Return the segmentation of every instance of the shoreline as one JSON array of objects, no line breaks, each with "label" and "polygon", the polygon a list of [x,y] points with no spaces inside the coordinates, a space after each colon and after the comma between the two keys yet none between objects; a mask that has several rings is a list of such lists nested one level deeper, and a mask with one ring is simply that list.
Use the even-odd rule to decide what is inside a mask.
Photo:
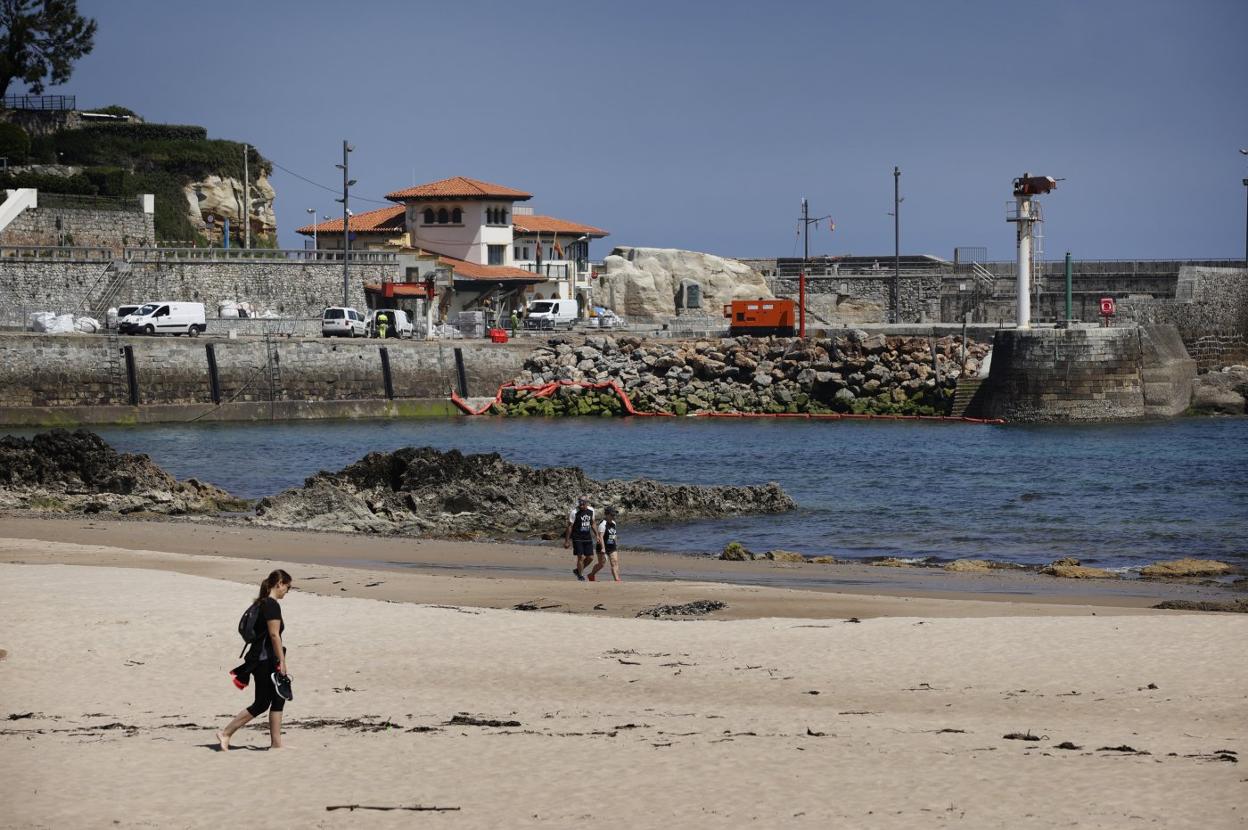
[{"label": "shoreline", "polygon": [[[256,527],[244,523],[201,519],[120,519],[102,516],[0,513],[0,561],[99,565],[151,568],[251,582],[265,561],[292,565],[300,591],[411,602],[505,609],[541,596],[558,611],[603,616],[631,616],[644,607],[731,596],[728,608],[711,616],[715,619],[742,619],[772,616],[821,618],[892,616],[921,605],[927,612],[947,616],[1038,613],[1037,608],[1117,609],[1148,613],[1155,604],[1169,600],[1212,601],[1242,598],[1244,592],[1205,582],[1132,579],[1090,580],[1065,579],[1015,569],[968,574],[927,567],[888,567],[856,563],[820,565],[765,561],[731,562],[690,554],[625,550],[620,554],[625,583],[579,584],[571,574],[572,556],[557,543],[537,544],[443,540]],[[307,583],[309,577],[333,574],[322,586]]]}]

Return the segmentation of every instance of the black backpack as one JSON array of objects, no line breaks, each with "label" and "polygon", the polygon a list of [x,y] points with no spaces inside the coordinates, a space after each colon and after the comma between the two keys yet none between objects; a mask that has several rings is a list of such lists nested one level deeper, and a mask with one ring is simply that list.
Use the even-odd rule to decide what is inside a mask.
[{"label": "black backpack", "polygon": [[241,616],[238,625],[238,631],[245,643],[239,657],[254,643],[262,638],[257,633],[257,624],[260,618],[260,609],[261,603],[257,601],[252,603]]}]

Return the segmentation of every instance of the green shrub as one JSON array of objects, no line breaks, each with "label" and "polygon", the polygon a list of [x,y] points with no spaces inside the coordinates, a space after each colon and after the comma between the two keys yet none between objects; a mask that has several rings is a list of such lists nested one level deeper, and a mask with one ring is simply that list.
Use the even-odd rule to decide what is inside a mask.
[{"label": "green shrub", "polygon": [[26,131],[16,124],[5,122],[0,122],[0,156],[7,158],[10,165],[24,163],[30,154],[31,140]]},{"label": "green shrub", "polygon": [[0,189],[34,188],[42,192],[83,195],[97,195],[100,191],[87,176],[79,175],[67,177],[28,173],[0,175]]},{"label": "green shrub", "polygon": [[93,109],[92,112],[108,115],[138,117],[137,113],[123,106],[117,105],[111,105]]}]

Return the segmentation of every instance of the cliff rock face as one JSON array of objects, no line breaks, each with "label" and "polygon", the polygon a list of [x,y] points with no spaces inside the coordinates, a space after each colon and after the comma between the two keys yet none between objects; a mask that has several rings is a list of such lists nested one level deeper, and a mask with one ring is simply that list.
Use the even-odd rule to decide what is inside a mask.
[{"label": "cliff rock face", "polygon": [[[222,220],[227,217],[236,228],[244,211],[243,182],[234,178],[209,175],[203,179],[187,185],[184,190],[188,206],[188,215],[193,227],[200,229],[211,239],[219,241],[222,230]],[[266,176],[258,174],[251,177],[250,186],[250,205],[253,222],[253,238],[268,237],[276,234],[276,217],[274,211],[275,191]],[[209,224],[206,219],[213,216],[213,223]]]},{"label": "cliff rock face", "polygon": [[73,433],[58,429],[26,439],[10,436],[0,437],[0,508],[27,508],[59,512],[152,512],[165,514],[208,513],[246,508],[245,502],[214,486],[191,479],[184,482],[176,480],[144,455],[119,454],[98,436],[83,429]]},{"label": "cliff rock face", "polygon": [[595,301],[606,305],[630,320],[651,321],[673,318],[677,313],[676,300],[682,281],[696,282],[701,286],[702,304],[701,313],[718,318],[723,305],[734,299],[751,299],[772,296],[762,275],[740,261],[697,252],[675,249],[618,247],[604,261],[605,273],[601,274],[601,287],[595,290]]},{"label": "cliff rock face", "polygon": [[789,511],[796,504],[776,483],[748,487],[667,485],[647,480],[592,480],[579,468],[534,468],[507,462],[497,454],[464,455],[459,452],[409,447],[390,453],[373,453],[336,473],[322,472],[308,479],[303,486],[260,501],[255,522],[265,525],[371,532],[506,537],[563,533],[567,513],[580,495],[588,495],[596,507],[614,505],[628,521],[650,521]]}]

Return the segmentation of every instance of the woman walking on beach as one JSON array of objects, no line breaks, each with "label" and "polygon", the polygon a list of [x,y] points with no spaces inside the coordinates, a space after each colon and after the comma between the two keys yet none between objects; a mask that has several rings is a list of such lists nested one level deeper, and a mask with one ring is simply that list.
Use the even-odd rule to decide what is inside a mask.
[{"label": "woman walking on beach", "polygon": [[[279,602],[289,591],[292,581],[290,574],[280,568],[271,572],[260,585],[259,595],[252,605],[258,606],[255,635],[245,663],[251,667],[255,685],[255,702],[240,712],[217,735],[221,751],[228,750],[232,735],[252,719],[268,711],[271,749],[282,748],[281,732],[282,714],[286,700],[289,696],[289,682],[287,676],[286,650],[282,642],[284,623]],[[286,681],[285,696],[279,693],[277,679]]]}]

